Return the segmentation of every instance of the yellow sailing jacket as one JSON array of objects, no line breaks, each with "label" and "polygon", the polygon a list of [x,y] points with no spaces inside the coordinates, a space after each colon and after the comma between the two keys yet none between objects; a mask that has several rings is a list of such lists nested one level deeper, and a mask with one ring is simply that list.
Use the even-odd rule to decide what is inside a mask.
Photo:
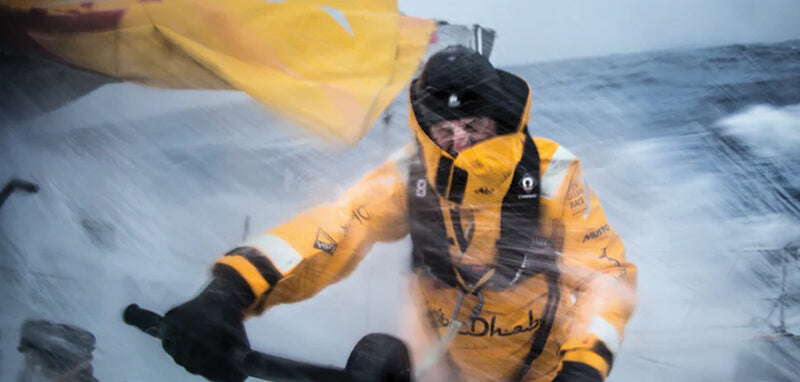
[{"label": "yellow sailing jacket", "polygon": [[[440,336],[446,332],[459,294],[480,282],[484,304],[470,325],[461,328],[449,348],[449,356],[467,380],[500,380],[551,381],[564,361],[586,363],[607,377],[636,302],[636,266],[626,261],[622,242],[608,222],[598,200],[583,175],[577,157],[555,142],[542,138],[531,138],[526,130],[531,93],[525,83],[517,129],[474,145],[454,157],[435,146],[416,122],[413,107],[410,120],[417,140],[364,178],[336,202],[314,208],[219,258],[216,266],[232,268],[247,281],[256,298],[249,314],[258,314],[273,305],[310,298],[326,286],[348,276],[376,241],[396,241],[411,233],[413,245],[413,268],[418,276],[431,324]],[[479,301],[477,294],[467,294],[457,320],[465,322]],[[555,251],[539,251],[544,244]]]}]

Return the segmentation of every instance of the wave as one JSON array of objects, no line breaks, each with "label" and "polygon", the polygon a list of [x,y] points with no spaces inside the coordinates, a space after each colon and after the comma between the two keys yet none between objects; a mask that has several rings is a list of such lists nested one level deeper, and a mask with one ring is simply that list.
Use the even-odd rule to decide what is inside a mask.
[{"label": "wave", "polygon": [[798,156],[800,152],[800,104],[782,107],[777,107],[769,105],[757,105],[749,107],[743,111],[724,118],[717,122],[716,126],[722,129],[725,134],[737,138],[762,157]]}]

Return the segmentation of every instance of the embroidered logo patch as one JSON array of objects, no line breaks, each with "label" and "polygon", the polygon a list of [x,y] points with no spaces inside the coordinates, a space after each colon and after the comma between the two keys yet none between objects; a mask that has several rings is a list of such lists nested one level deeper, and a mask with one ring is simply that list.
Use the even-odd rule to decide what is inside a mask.
[{"label": "embroidered logo patch", "polygon": [[337,243],[330,235],[320,228],[318,228],[316,238],[313,247],[331,255],[333,255],[337,247]]},{"label": "embroidered logo patch", "polygon": [[526,173],[520,180],[519,184],[526,193],[528,193],[532,192],[536,185],[536,181],[530,174]]}]

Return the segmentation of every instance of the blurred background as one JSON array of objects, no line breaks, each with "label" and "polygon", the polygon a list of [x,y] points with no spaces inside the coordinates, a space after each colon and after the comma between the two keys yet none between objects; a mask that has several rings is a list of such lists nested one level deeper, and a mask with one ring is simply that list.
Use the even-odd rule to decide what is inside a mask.
[{"label": "blurred background", "polygon": [[[527,79],[533,92],[530,133],[556,140],[576,154],[611,223],[626,245],[628,259],[639,267],[639,303],[608,381],[800,380],[800,326],[798,242],[800,238],[800,66],[800,6],[793,2],[656,2],[652,9],[631,1],[619,1],[601,9],[587,1],[564,4],[464,2],[460,8],[429,2],[399,1],[401,13],[442,20],[426,55],[453,42],[482,48],[497,65]],[[400,93],[360,140],[352,146],[333,145],[279,115],[244,92],[233,90],[180,90],[151,87],[82,70],[33,54],[6,48],[0,59],[0,183],[19,178],[37,184],[38,193],[14,192],[0,209],[0,380],[14,380],[25,367],[24,355],[17,351],[25,319],[43,319],[81,327],[95,335],[94,376],[101,381],[198,381],[166,357],[157,341],[121,323],[121,310],[132,301],[160,313],[196,294],[207,279],[210,263],[229,249],[319,203],[332,201],[387,156],[411,141],[404,93]],[[254,348],[287,357],[342,366],[357,339],[373,331],[391,332],[413,343],[416,312],[407,295],[410,241],[377,245],[351,277],[324,290],[312,300],[275,308],[246,324]]]}]

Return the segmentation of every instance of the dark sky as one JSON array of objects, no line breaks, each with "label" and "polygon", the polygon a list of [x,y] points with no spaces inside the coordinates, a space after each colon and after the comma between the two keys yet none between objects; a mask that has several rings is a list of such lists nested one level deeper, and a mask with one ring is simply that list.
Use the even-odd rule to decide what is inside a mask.
[{"label": "dark sky", "polygon": [[505,65],[572,57],[589,56],[683,47],[693,47],[752,42],[774,42],[800,38],[800,0],[559,0],[398,0],[398,8],[406,15],[441,19],[456,23],[472,24],[477,23],[496,30],[499,37],[492,57],[496,64]]}]

